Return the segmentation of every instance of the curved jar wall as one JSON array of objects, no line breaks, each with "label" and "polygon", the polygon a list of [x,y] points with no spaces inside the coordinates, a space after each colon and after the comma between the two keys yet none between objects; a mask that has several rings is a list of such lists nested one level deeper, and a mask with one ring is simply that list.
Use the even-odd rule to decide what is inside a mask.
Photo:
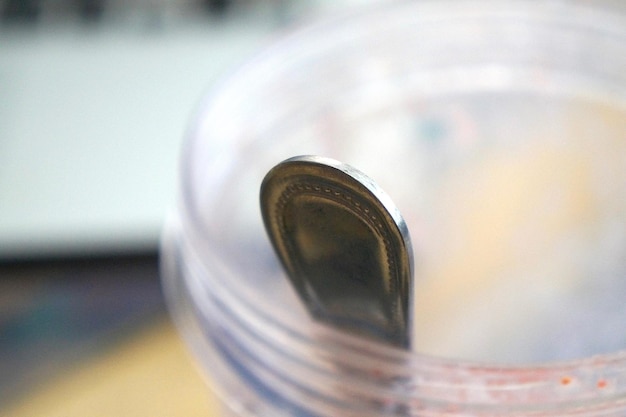
[{"label": "curved jar wall", "polygon": [[[626,283],[623,279],[626,237],[626,21],[623,16],[565,2],[438,2],[398,2],[353,16],[324,22],[295,33],[260,54],[212,91],[201,105],[189,129],[181,161],[179,203],[163,237],[163,282],[175,320],[224,404],[224,416],[578,416],[626,416]],[[323,155],[351,164],[372,177],[390,195],[405,217],[414,244],[415,274],[414,351],[406,352],[352,338],[312,322],[290,286],[265,236],[258,204],[259,187],[264,174],[279,161],[301,154]]]}]

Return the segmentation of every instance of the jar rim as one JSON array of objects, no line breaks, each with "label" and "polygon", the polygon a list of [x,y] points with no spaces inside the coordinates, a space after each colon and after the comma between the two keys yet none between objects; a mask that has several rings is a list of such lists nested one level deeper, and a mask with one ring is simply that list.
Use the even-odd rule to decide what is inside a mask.
[{"label": "jar rim", "polygon": [[[280,307],[263,300],[217,266],[188,248],[185,263],[192,266],[185,276],[184,284],[188,289],[189,301],[204,322],[219,320],[221,326],[230,324],[228,333],[256,354],[254,361],[267,362],[278,375],[288,375],[292,384],[302,384],[314,392],[325,391],[329,382],[334,380],[337,386],[351,386],[351,394],[387,402],[418,404],[426,409],[448,410],[457,406],[468,412],[484,412],[503,409],[510,411],[519,408],[527,411],[562,414],[564,409],[587,410],[626,403],[626,350],[574,360],[532,364],[511,364],[438,357],[416,352],[409,352],[380,343],[367,341],[315,323],[305,331],[297,320],[283,312]],[[219,299],[227,301],[227,317],[217,318],[215,309],[205,307],[213,305],[206,295],[215,296],[216,288],[220,289]],[[178,244],[184,246],[190,245],[184,232],[178,231]]]},{"label": "jar rim", "polygon": [[[294,34],[263,52],[238,72],[218,86],[203,105],[204,112],[199,114],[195,130],[189,133],[182,156],[179,219],[179,239],[186,248],[188,261],[208,275],[220,280],[218,285],[225,293],[230,293],[230,311],[241,332],[237,337],[253,337],[259,328],[270,333],[278,340],[290,340],[284,344],[259,342],[259,348],[268,349],[267,354],[288,356],[318,376],[328,374],[338,367],[350,370],[342,377],[344,382],[361,386],[366,390],[375,390],[385,386],[385,381],[392,377],[410,381],[409,388],[397,392],[398,401],[418,394],[421,401],[446,404],[467,396],[481,398],[475,407],[496,406],[504,399],[511,399],[511,391],[528,408],[528,401],[536,400],[537,410],[547,410],[565,403],[572,407],[594,407],[607,401],[624,400],[626,393],[626,350],[574,360],[524,365],[441,358],[415,352],[407,352],[377,343],[363,344],[360,339],[313,323],[314,335],[305,333],[297,321],[280,306],[258,298],[245,284],[228,276],[228,269],[220,266],[218,259],[205,256],[219,246],[200,219],[201,205],[197,197],[195,154],[205,152],[193,138],[203,137],[202,130],[213,121],[207,119],[206,109],[228,105],[228,91],[246,89],[265,65],[275,63],[273,56],[278,52],[292,49],[310,34],[339,24],[334,19]],[[463,4],[450,18],[486,16],[492,18],[524,15],[529,18],[540,18],[553,23],[581,25],[586,30],[602,32],[608,36],[626,39],[626,18],[579,5],[569,5],[570,14],[562,14],[562,2],[540,2],[518,1],[504,4],[495,2],[427,2],[421,10],[449,10],[450,3]],[[190,291],[193,302],[201,313],[206,301],[202,297],[215,289],[215,283],[193,278],[195,271],[189,270],[187,285],[195,285],[196,291]],[[211,159],[215,166],[201,174],[206,179],[211,172],[217,182],[222,180],[219,160],[234,151],[223,143],[211,144],[215,152]],[[375,365],[383,361],[387,372],[379,375]],[[489,9],[473,8],[478,3],[493,6]],[[392,10],[408,7],[408,3],[395,4]],[[443,15],[433,13],[433,19],[446,19]],[[362,382],[363,375],[370,375],[371,382]],[[312,349],[318,355],[311,359]],[[407,12],[406,19],[414,18]],[[211,188],[204,182],[202,188]]]}]

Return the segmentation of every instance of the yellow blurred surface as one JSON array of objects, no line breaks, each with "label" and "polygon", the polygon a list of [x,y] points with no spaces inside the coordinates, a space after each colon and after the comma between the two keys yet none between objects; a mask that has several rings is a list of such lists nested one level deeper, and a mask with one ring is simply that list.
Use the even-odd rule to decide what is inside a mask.
[{"label": "yellow blurred surface", "polygon": [[205,417],[218,417],[217,409],[205,383],[193,364],[182,342],[170,322],[162,320],[112,348],[68,370],[17,403],[2,412],[5,417],[109,417],[113,416],[154,417],[166,416]]}]

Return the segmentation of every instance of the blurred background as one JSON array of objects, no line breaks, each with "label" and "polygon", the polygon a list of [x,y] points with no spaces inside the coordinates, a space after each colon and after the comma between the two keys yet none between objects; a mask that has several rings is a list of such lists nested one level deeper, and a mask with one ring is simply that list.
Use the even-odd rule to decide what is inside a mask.
[{"label": "blurred background", "polygon": [[[158,274],[158,242],[163,221],[174,202],[178,152],[190,117],[206,90],[260,48],[304,23],[317,18],[371,6],[381,0],[0,0],[0,415],[9,417],[138,416],[215,416],[215,407],[167,317]],[[594,1],[609,7],[624,7],[623,0]],[[571,0],[588,4],[592,0]]]},{"label": "blurred background", "polygon": [[178,151],[190,116],[206,89],[264,45],[308,20],[374,2],[365,0],[0,0],[0,416],[131,416],[213,415],[213,406],[167,318],[158,275],[158,245],[161,226],[174,199]]}]

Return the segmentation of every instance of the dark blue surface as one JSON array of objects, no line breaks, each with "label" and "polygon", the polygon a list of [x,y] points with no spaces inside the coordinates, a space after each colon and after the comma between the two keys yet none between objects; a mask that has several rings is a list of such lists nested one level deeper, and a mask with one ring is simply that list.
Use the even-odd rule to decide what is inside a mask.
[{"label": "dark blue surface", "polygon": [[21,262],[17,264],[0,264],[0,407],[26,393],[32,388],[55,376],[59,371],[78,364],[94,354],[114,345],[138,327],[164,315],[164,306],[158,275],[158,265],[156,253],[149,255],[92,259]]}]

